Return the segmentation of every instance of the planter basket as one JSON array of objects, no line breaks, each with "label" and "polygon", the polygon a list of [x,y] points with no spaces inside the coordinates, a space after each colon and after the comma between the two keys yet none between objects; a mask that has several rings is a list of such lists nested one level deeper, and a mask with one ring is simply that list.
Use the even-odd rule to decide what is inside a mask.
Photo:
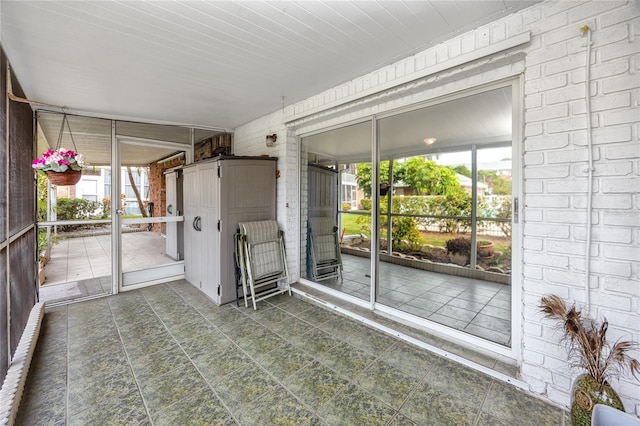
[{"label": "planter basket", "polygon": [[77,184],[81,180],[82,171],[70,170],[65,171],[67,172],[62,172],[46,171],[47,178],[49,179],[51,183],[60,186],[72,186]]},{"label": "planter basket", "polygon": [[596,404],[603,404],[624,412],[624,407],[618,395],[612,387],[606,382],[601,390],[599,384],[590,376],[583,375],[576,379],[573,386],[571,405],[571,413],[572,425],[577,426],[592,426],[592,413],[593,409]]}]

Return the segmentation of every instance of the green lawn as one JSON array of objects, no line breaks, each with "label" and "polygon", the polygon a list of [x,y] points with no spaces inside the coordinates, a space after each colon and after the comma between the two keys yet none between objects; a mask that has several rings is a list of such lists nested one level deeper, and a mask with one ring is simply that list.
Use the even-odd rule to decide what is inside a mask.
[{"label": "green lawn", "polygon": [[363,215],[349,214],[342,214],[342,229],[338,231],[341,235],[344,229],[344,235],[363,234],[369,236],[367,232],[357,223],[357,219]]}]

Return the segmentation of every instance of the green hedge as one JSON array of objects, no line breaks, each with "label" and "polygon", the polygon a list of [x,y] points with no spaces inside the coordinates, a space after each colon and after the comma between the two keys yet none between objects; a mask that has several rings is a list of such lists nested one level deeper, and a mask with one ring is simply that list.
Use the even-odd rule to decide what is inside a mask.
[{"label": "green hedge", "polygon": [[[470,217],[472,197],[470,193],[436,196],[392,196],[392,213],[399,214],[437,216]],[[511,219],[511,196],[479,196],[478,201],[478,217]],[[440,232],[453,233],[460,233],[470,231],[470,219],[430,218],[415,217],[417,218],[405,218],[414,221],[416,226],[426,227],[436,225]],[[511,236],[511,226],[510,222],[495,222],[506,236]],[[364,210],[371,210],[371,199],[364,199],[360,202]],[[380,201],[380,212],[387,213],[387,199],[383,197]],[[407,229],[408,222],[401,227]]]}]

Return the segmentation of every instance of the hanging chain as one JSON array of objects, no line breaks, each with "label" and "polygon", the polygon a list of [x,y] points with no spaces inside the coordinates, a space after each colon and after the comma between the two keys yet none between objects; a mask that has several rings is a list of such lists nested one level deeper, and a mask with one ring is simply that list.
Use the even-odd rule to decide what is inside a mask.
[{"label": "hanging chain", "polygon": [[69,133],[73,146],[74,150],[76,153],[78,152],[68,120],[67,114],[68,113],[64,112],[58,139],[56,147],[56,151],[60,149],[61,147],[62,140],[63,136],[65,123],[66,123]]}]

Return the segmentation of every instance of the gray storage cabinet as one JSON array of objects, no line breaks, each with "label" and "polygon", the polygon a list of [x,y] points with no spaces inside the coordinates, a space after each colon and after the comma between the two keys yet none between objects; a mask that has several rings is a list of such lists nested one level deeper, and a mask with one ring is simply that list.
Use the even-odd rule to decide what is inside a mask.
[{"label": "gray storage cabinet", "polygon": [[236,300],[236,289],[234,257],[234,236],[239,222],[276,219],[276,158],[268,157],[220,157],[187,166],[183,169],[184,243],[185,278],[189,282],[200,289],[218,305]]}]

